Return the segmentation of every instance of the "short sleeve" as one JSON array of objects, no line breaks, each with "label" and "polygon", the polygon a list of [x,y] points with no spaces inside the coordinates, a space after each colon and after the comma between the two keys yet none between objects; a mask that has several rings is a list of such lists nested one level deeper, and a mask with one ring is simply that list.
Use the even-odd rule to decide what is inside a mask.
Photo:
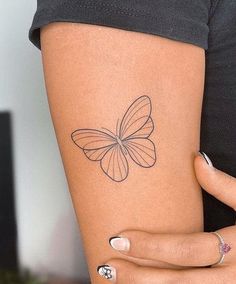
[{"label": "short sleeve", "polygon": [[40,40],[40,28],[45,25],[54,22],[73,22],[100,25],[123,29],[125,30],[145,33],[162,36],[167,38],[197,45],[204,49],[208,49],[208,37],[209,29],[208,24],[209,14],[211,7],[211,1],[209,0],[126,0],[37,0],[37,8],[29,32],[29,39],[35,46],[41,49]]}]

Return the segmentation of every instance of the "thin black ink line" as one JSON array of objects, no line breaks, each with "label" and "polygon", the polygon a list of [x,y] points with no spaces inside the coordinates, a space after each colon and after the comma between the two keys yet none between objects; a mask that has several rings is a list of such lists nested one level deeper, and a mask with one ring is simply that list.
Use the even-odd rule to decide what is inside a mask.
[{"label": "thin black ink line", "polygon": [[[152,131],[150,133],[153,131],[153,122],[150,116],[149,118],[145,124],[136,132],[135,133],[139,132],[140,130],[140,132],[144,130],[147,129],[151,129]],[[146,136],[148,134],[144,131],[145,133]],[[133,137],[133,134],[132,135]]]},{"label": "thin black ink line", "polygon": [[89,151],[92,150],[97,150],[109,147],[114,147],[114,145],[118,144],[116,143],[115,143],[108,145],[96,148],[87,149],[83,147],[82,147],[75,143],[77,147],[78,146],[80,149]]},{"label": "thin black ink line", "polygon": [[[110,152],[111,149],[111,151],[115,148],[111,147],[104,155],[102,159],[100,161],[100,166],[104,174],[113,180],[109,173],[109,164],[111,157],[111,156],[113,152]],[[103,158],[104,159],[106,159],[106,161],[104,162]],[[106,158],[106,157],[108,154],[109,156]],[[107,165],[107,169],[106,167]]]},{"label": "thin black ink line", "polygon": [[[133,155],[139,163],[138,164],[142,166],[139,158],[137,158],[137,157],[134,153],[133,151],[135,151],[147,165],[150,166],[148,162],[134,149],[132,147],[128,146],[128,152],[129,150],[132,154],[133,152]],[[132,157],[130,154],[131,158],[132,158]]]},{"label": "thin black ink line", "polygon": [[[139,120],[140,120],[147,116],[149,119],[149,116],[145,115],[141,117],[132,122],[132,124],[130,124],[128,128],[125,129],[125,131],[126,133],[128,129],[135,123]],[[148,121],[146,119],[146,121],[143,125]],[[139,128],[139,130],[143,129],[141,128],[143,127]],[[130,134],[132,137],[133,134],[134,133]]]},{"label": "thin black ink line", "polygon": [[[76,134],[78,135],[74,135],[73,138],[76,139],[83,139],[97,137],[109,140],[112,140],[110,137],[97,135],[91,135],[87,136],[83,134]],[[83,137],[78,137],[78,136],[82,136]]]},{"label": "thin black ink line", "polygon": [[143,130],[146,129],[151,129],[149,128],[153,129],[151,128],[153,127],[150,126],[142,128]]},{"label": "thin black ink line", "polygon": [[[128,128],[125,129],[125,132],[127,132],[127,131],[134,123],[143,118],[147,116],[149,119],[149,116],[147,115],[145,115],[133,121],[128,127]],[[143,125],[145,125],[145,123],[148,121],[146,120],[144,124],[139,128],[139,130],[141,130]]]},{"label": "thin black ink line", "polygon": [[[86,149],[87,145],[92,144],[97,142],[108,141],[106,140],[93,140],[95,141],[91,141],[87,143],[82,147],[85,149]],[[97,149],[105,147],[104,146],[102,147],[96,148],[93,149]],[[106,146],[110,146],[110,145],[106,145],[105,148]]]},{"label": "thin black ink line", "polygon": [[[127,162],[128,163],[124,153],[123,152],[122,148],[120,146],[121,153],[120,154],[122,158],[121,157],[122,164],[123,162],[123,166],[126,170],[127,166]],[[126,165],[124,162],[124,158],[126,161]]]},{"label": "thin black ink line", "polygon": [[[127,144],[132,146],[131,147],[135,148],[133,147],[135,147],[140,150],[147,155],[150,155],[147,151],[151,152],[153,152],[153,149],[151,149],[142,145],[138,144],[135,144],[131,142]],[[148,150],[146,151],[144,150]]]},{"label": "thin black ink line", "polygon": [[[101,149],[97,149],[93,150],[86,150],[92,154],[89,155],[89,159],[90,158],[96,154],[97,154],[98,150],[99,150]],[[108,147],[104,147],[103,151],[99,153],[96,159],[96,160],[100,158],[99,157],[105,153],[108,149],[105,149],[110,146],[106,146]]]},{"label": "thin black ink line", "polygon": [[114,149],[113,154],[112,163],[113,161],[112,165],[112,169],[113,179],[115,179],[115,172],[114,174],[115,166],[115,160],[117,148],[117,145]]},{"label": "thin black ink line", "polygon": [[90,151],[86,151],[88,152],[85,152],[85,154],[89,159],[93,160],[93,158],[92,157],[95,152],[94,153],[94,150],[92,154]]},{"label": "thin black ink line", "polygon": [[[137,110],[138,105],[139,105],[145,101],[147,99],[143,99],[143,100],[138,103],[138,104],[134,106],[128,115],[126,115],[126,120],[123,125],[123,127],[124,129],[129,121],[127,123],[127,119],[131,120],[134,115],[142,109],[142,108],[148,106],[146,105],[150,105],[150,102],[146,103],[148,104],[141,105]],[[135,111],[134,113],[132,112]]]},{"label": "thin black ink line", "polygon": [[[93,143],[101,142],[105,141],[110,144],[106,145],[107,146],[111,144],[115,144],[116,142],[113,141],[115,140],[111,141],[111,142],[105,139],[103,140],[100,139],[98,140],[89,141],[85,144],[83,145],[85,145]],[[95,149],[102,148],[106,146],[100,146],[102,147],[94,148]],[[75,140],[76,142],[80,140],[81,139],[77,139]],[[112,142],[114,143],[111,143]]]},{"label": "thin black ink line", "polygon": [[[150,154],[146,152],[142,149],[137,146],[128,145],[130,146],[128,147],[130,147],[136,151],[138,154],[138,152],[139,151],[135,150],[134,146],[135,147],[141,151],[146,155],[150,157],[151,159],[155,160],[155,158],[153,158]],[[152,149],[151,151],[154,153],[154,152]]]},{"label": "thin black ink line", "polygon": [[[126,139],[131,136],[138,132],[139,131],[143,128],[143,126],[147,124],[149,119],[151,119],[150,115],[149,114],[148,118],[142,126],[134,132],[128,136],[122,139],[122,140]],[[151,134],[150,132],[149,136]]]},{"label": "thin black ink line", "polygon": [[[91,148],[92,147],[87,148],[87,144],[88,146],[89,144],[97,142],[98,141],[93,141],[87,142],[87,143],[82,145],[81,147],[79,144],[80,143],[76,141],[78,140],[74,140],[74,142],[79,148],[89,150],[93,150],[100,149],[110,146],[117,144],[117,142],[111,143],[110,141],[108,145],[102,146]],[[101,143],[101,140],[97,140],[100,141]]]},{"label": "thin black ink line", "polygon": [[94,129],[90,129],[84,128],[86,129],[78,129],[72,132],[71,136],[81,135],[86,133],[90,133],[98,136],[98,134],[103,135],[106,137],[107,136],[112,137],[110,138],[114,139],[114,137],[107,133],[103,131]]},{"label": "thin black ink line", "polygon": [[106,128],[102,127],[102,129],[104,129],[111,133],[112,133],[113,137],[114,135],[113,139],[115,139],[115,135],[116,136],[113,132]]},{"label": "thin black ink line", "polygon": [[[132,136],[133,139],[140,139],[138,138],[142,139],[145,139],[147,135],[145,134],[139,134],[136,136]],[[129,139],[125,141],[131,140]]]},{"label": "thin black ink line", "polygon": [[128,145],[128,148],[130,148],[134,151],[146,162],[146,161],[143,157],[139,152],[137,149],[138,149],[144,153],[146,155],[150,157],[152,156],[149,155],[144,151],[138,147],[136,146]]},{"label": "thin black ink line", "polygon": [[[153,142],[149,139],[147,139],[151,144],[152,142],[153,148],[150,148],[142,144],[135,142],[131,141],[127,144],[129,145],[132,144],[130,145],[134,144],[134,147],[136,147],[148,155],[149,155],[147,151],[146,153],[142,148],[138,147],[139,146],[140,146],[147,149],[148,150],[154,153],[155,153],[155,146]],[[145,139],[144,139],[145,141],[147,140]],[[131,138],[130,140],[132,140]],[[138,146],[136,146],[137,144]],[[151,155],[150,157],[152,157]]]},{"label": "thin black ink line", "polygon": [[[121,178],[122,177],[122,173],[119,162],[120,154],[120,152],[122,150],[118,149],[120,150],[119,152],[118,150],[117,161],[118,166],[120,173]],[[122,159],[121,158],[121,160],[122,160]]]},{"label": "thin black ink line", "polygon": [[119,144],[118,158],[118,164],[120,172],[121,177],[123,178],[123,174],[121,169],[120,160],[122,165],[122,155],[123,155],[122,151],[120,147],[120,146]]},{"label": "thin black ink line", "polygon": [[[128,145],[127,147],[127,150],[131,158],[132,158],[132,154],[131,156],[130,151],[138,162],[139,161],[137,157],[133,152],[131,148],[130,150]],[[136,160],[135,162],[137,163]],[[133,158],[133,160],[134,160],[134,159]]]},{"label": "thin black ink line", "polygon": [[83,148],[85,146],[79,146],[78,144],[87,145],[87,143],[94,143],[101,142],[101,143],[105,141],[108,145],[96,147],[94,149],[102,148],[107,146],[110,145],[118,143],[116,141],[116,140],[101,139],[97,140],[92,140],[91,142],[91,138],[86,144],[86,141],[82,142],[80,138],[76,138],[78,139],[73,139],[74,142],[77,143],[77,144],[78,146]]},{"label": "thin black ink line", "polygon": [[153,122],[150,116],[149,117],[149,118],[147,122],[146,121],[146,125],[145,123],[144,126],[139,130],[143,129],[147,129],[151,128],[152,130],[153,126]]},{"label": "thin black ink line", "polygon": [[155,151],[154,149],[150,149],[150,150],[154,155],[155,157],[154,157],[150,154],[139,147],[137,146],[133,146],[140,150],[152,159],[155,160],[156,158]]},{"label": "thin black ink line", "polygon": [[109,148],[105,150],[105,147],[104,150],[103,149],[102,153],[100,153],[98,157],[102,156],[103,157],[107,151],[108,151],[114,146],[108,147],[110,146],[106,146]]},{"label": "thin black ink line", "polygon": [[147,138],[151,135],[154,130],[154,124],[152,119],[150,115],[148,119],[146,122],[145,124],[144,122],[144,125],[132,134],[131,134],[122,140],[122,141],[126,141],[132,139],[133,136],[141,130],[142,130],[143,126],[147,124],[149,120],[149,118],[152,122],[152,130],[146,138]]},{"label": "thin black ink line", "polygon": [[[91,138],[96,137],[99,135],[92,135],[83,137],[79,137],[77,138],[78,135],[83,135],[84,136],[83,134],[79,134],[75,135],[72,137],[77,140],[76,141],[78,140]],[[103,136],[101,137],[103,138],[110,141],[114,141],[115,140],[113,137],[113,139],[109,137]],[[106,140],[101,140],[104,141]]]},{"label": "thin black ink line", "polygon": [[[126,179],[129,173],[129,165],[126,157],[123,153],[121,149],[122,156],[123,160],[122,158],[122,162],[124,166],[125,173],[125,177],[123,178],[122,179],[122,180]],[[128,154],[128,151],[127,152]]]},{"label": "thin black ink line", "polygon": [[[152,167],[151,166],[149,162],[147,162],[147,160],[143,158],[141,154],[135,149],[131,147],[131,149],[129,149],[133,154],[135,157],[134,152],[136,152],[148,167]],[[141,165],[140,158],[139,160],[136,156],[136,158],[140,163]],[[146,166],[142,165],[140,166],[144,167]],[[132,159],[132,156],[131,157]],[[155,159],[154,160],[155,162]]]},{"label": "thin black ink line", "polygon": [[[101,142],[105,141],[109,142],[109,143],[117,141],[115,139],[111,140],[113,139],[109,139],[103,138],[105,139],[94,140],[90,142],[96,142],[101,141]],[[90,136],[86,136],[88,137],[83,137],[74,139],[74,141],[79,141],[83,139],[87,139],[92,137]]]},{"label": "thin black ink line", "polygon": [[117,146],[114,151],[113,160],[113,169],[112,167],[113,173],[113,177],[115,180],[115,161],[117,150]]},{"label": "thin black ink line", "polygon": [[[115,146],[106,146],[109,147],[105,152],[102,158],[101,159],[103,158],[110,149],[114,147]],[[100,155],[99,154],[99,156],[100,156]]]},{"label": "thin black ink line", "polygon": [[[110,163],[111,159],[114,149],[111,149],[110,157],[109,158],[106,172],[109,173]],[[109,154],[109,151],[108,152]]]},{"label": "thin black ink line", "polygon": [[[124,133],[128,130],[126,129],[125,128],[134,115],[142,109],[142,108],[148,106],[146,105],[150,105],[150,101],[149,103],[143,105],[137,110],[135,112],[129,119],[127,123],[127,118],[124,124],[123,126],[122,124],[122,133],[121,137],[123,137]],[[149,119],[150,113],[146,116],[148,116]],[[142,126],[147,122],[146,120]]]},{"label": "thin black ink line", "polygon": [[141,129],[138,130],[142,131],[140,130],[150,129],[151,128],[152,130],[152,127],[150,126],[146,127],[142,127]]},{"label": "thin black ink line", "polygon": [[[146,98],[141,99],[140,98],[142,97],[140,97],[134,101],[127,110],[124,116],[123,115],[122,129],[123,131],[123,128],[126,123],[126,121],[128,118],[132,113],[142,102],[146,100]],[[140,100],[137,104],[137,102],[140,99]]]},{"label": "thin black ink line", "polygon": [[[142,98],[140,97],[134,101],[128,109],[125,114],[123,118],[125,120],[121,123],[123,124],[122,127],[122,132],[125,125],[128,118],[132,113],[142,102],[146,100],[146,97],[142,99],[139,98]],[[137,103],[137,101],[140,99],[140,100],[141,101]]]},{"label": "thin black ink line", "polygon": [[85,136],[88,137],[92,137],[97,136],[101,137],[99,136],[103,137],[112,136],[104,132],[100,133],[101,132],[96,133],[90,132],[81,132],[79,129],[78,132],[73,134],[73,137],[76,136],[80,135],[83,136],[87,134],[88,133],[91,135],[89,136]]},{"label": "thin black ink line", "polygon": [[[96,153],[97,155],[97,150],[92,150],[87,152],[89,153],[88,157],[89,155],[89,158],[93,159],[92,158],[95,154]],[[98,154],[97,159],[99,156]]]},{"label": "thin black ink line", "polygon": [[132,138],[129,138],[122,141],[127,141],[133,139],[137,139],[141,138],[139,139],[147,138],[151,135],[148,133],[144,133],[146,132],[142,133],[138,133],[134,135],[132,135]]},{"label": "thin black ink line", "polygon": [[[120,180],[116,180],[113,178],[112,177],[110,174],[109,169],[110,171],[110,166],[106,167],[108,168],[106,170],[104,166],[103,168],[103,159],[100,160],[100,165],[102,169],[103,172],[111,179],[116,182],[120,182],[126,179],[128,175],[129,171],[129,166],[126,158],[123,154],[123,157],[126,163],[125,172],[125,177]],[[112,154],[114,153],[110,153],[110,157],[107,159],[111,159],[112,158]],[[107,152],[109,152],[108,150]]]},{"label": "thin black ink line", "polygon": [[[128,123],[126,120],[124,127],[125,128],[129,122],[133,117],[134,116],[135,116],[137,112],[139,112],[142,108],[147,106],[148,105],[150,104],[148,103],[144,105],[143,105],[137,110],[134,112],[136,113],[132,113],[134,114],[130,117]],[[127,131],[127,129],[126,129],[123,131]],[[148,116],[149,118],[149,115],[145,115]]]},{"label": "thin black ink line", "polygon": [[112,151],[110,155],[108,164],[107,173],[109,172],[110,167],[110,163],[112,156],[114,152],[114,148],[112,148]]},{"label": "thin black ink line", "polygon": [[119,124],[119,119],[117,120],[116,129],[116,136],[119,136],[118,129],[119,129],[118,122]]},{"label": "thin black ink line", "polygon": [[[128,142],[131,144],[134,144],[136,146],[134,147],[138,147],[136,145],[142,146],[142,147],[147,149],[151,151],[153,151],[153,149],[151,148],[136,142],[130,141],[132,140],[131,138]],[[151,140],[147,139],[148,140],[151,142],[153,142]],[[147,140],[145,139],[144,139],[145,141]],[[134,140],[137,138],[133,139]]]},{"label": "thin black ink line", "polygon": [[[121,130],[123,134],[123,124],[126,123],[126,119],[127,119],[129,115],[130,117],[130,112],[131,114],[134,109],[135,111],[135,108],[145,100],[148,99],[150,101],[149,97],[145,96],[141,96],[135,100],[129,107],[125,113],[122,119],[120,126],[119,137],[121,137]],[[140,100],[140,102],[137,101]],[[144,99],[141,99],[142,98]]]}]

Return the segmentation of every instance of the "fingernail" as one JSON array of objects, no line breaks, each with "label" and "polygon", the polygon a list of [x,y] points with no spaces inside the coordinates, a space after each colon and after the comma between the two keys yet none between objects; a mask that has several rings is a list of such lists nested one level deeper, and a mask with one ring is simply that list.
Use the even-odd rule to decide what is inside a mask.
[{"label": "fingernail", "polygon": [[210,167],[213,167],[213,165],[210,159],[203,151],[199,151],[199,153],[205,160]]},{"label": "fingernail", "polygon": [[115,249],[121,251],[119,250],[124,251],[128,251],[130,248],[130,242],[128,238],[124,237],[114,236],[116,237],[111,237],[109,240],[110,245]]},{"label": "fingernail", "polygon": [[98,274],[107,279],[110,281],[115,282],[116,280],[116,269],[113,267],[109,265],[105,264],[103,265],[101,265],[97,267],[97,270]]}]

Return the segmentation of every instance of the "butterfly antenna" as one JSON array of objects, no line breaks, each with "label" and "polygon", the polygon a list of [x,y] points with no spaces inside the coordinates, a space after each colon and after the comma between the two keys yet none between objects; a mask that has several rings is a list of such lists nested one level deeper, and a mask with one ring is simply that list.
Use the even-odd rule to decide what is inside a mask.
[{"label": "butterfly antenna", "polygon": [[102,127],[101,128],[106,130],[110,133],[115,137],[116,136],[113,132],[106,128]]},{"label": "butterfly antenna", "polygon": [[119,119],[117,120],[116,129],[116,134],[119,138],[118,127],[119,123]]}]

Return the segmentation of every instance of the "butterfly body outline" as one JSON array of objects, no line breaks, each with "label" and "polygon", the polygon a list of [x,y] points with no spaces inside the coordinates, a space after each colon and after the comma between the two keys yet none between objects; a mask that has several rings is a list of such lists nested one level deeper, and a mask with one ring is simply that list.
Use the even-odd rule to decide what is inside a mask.
[{"label": "butterfly body outline", "polygon": [[145,168],[152,167],[156,161],[156,152],[154,143],[149,138],[154,129],[154,124],[151,115],[152,106],[151,105],[151,101],[149,97],[144,95],[138,98],[130,105],[122,119],[119,128],[118,125],[119,120],[117,121],[116,134],[105,128],[107,132],[100,130],[86,128],[84,129],[78,129],[72,132],[71,137],[74,143],[80,148],[81,148],[88,159],[94,161],[100,161],[100,166],[105,174],[114,181],[121,182],[127,178],[129,171],[129,166],[127,156],[128,156],[138,165]]}]

